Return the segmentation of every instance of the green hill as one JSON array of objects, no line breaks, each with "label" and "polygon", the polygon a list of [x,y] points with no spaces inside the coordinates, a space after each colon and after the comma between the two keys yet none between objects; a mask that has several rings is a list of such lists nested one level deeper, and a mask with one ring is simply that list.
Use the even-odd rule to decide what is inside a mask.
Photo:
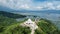
[{"label": "green hill", "polygon": [[16,14],[4,11],[0,11],[0,16],[3,15],[4,17],[15,18],[23,18],[27,16],[24,15]]},{"label": "green hill", "polygon": [[[0,12],[0,34],[30,34],[31,33],[31,31],[29,27],[22,27],[22,26],[20,26],[20,23],[22,23],[25,22],[27,19],[25,19],[23,21],[18,22],[15,20],[16,18],[20,18],[20,17],[17,17],[18,14],[6,13],[5,12],[2,12],[2,11]],[[39,22],[36,23],[38,25],[38,29],[35,30],[35,34],[60,34],[60,32],[57,27],[50,21],[45,19],[40,19]],[[9,16],[9,15],[12,15],[12,16]],[[19,16],[21,16],[20,14]],[[15,17],[16,16],[16,17]]]},{"label": "green hill", "polygon": [[[60,34],[60,32],[57,27],[53,24],[52,25],[51,21],[43,19],[42,19],[37,23],[36,24],[38,25],[38,29],[35,30],[35,34]],[[31,31],[29,27],[24,27],[20,26],[20,23],[24,23],[22,22],[26,21],[26,18],[24,21],[14,24],[11,25],[6,27],[4,31],[5,32],[0,33],[3,34],[30,34],[31,32]]]},{"label": "green hill", "polygon": [[17,23],[16,18],[23,18],[27,16],[16,14],[15,14],[3,11],[0,11],[0,32],[3,32],[7,26],[10,26]]},{"label": "green hill", "polygon": [[45,19],[41,19],[37,24],[39,27],[39,28],[35,30],[35,34],[60,34],[60,32],[56,26],[50,21]]}]

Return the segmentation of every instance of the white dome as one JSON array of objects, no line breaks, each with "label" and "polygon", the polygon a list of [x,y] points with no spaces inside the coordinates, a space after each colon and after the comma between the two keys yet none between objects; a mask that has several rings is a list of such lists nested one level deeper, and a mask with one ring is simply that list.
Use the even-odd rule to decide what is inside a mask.
[{"label": "white dome", "polygon": [[28,23],[35,23],[30,19],[29,19],[25,22]]}]

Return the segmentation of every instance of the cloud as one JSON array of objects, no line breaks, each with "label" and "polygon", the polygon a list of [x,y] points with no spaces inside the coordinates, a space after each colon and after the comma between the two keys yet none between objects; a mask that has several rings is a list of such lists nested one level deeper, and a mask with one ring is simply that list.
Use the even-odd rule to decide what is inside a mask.
[{"label": "cloud", "polygon": [[53,3],[49,2],[47,3],[46,4],[46,8],[49,9],[55,9],[55,7]]},{"label": "cloud", "polygon": [[26,4],[23,5],[21,5],[20,8],[29,9],[31,7]]},{"label": "cloud", "polygon": [[56,8],[60,10],[60,6],[59,4]]},{"label": "cloud", "polygon": [[34,8],[36,9],[34,10],[41,10],[45,7],[40,6],[38,6]]},{"label": "cloud", "polygon": [[[60,10],[60,1],[58,0],[59,1],[55,0],[54,1],[50,0],[49,1],[45,0],[42,1],[43,0],[40,0],[41,2],[37,2],[38,0],[37,1],[35,0],[33,3],[33,0],[0,0],[0,5],[8,7],[12,9],[18,10],[22,9],[31,10]],[[47,2],[44,2],[43,1],[45,1]]]}]

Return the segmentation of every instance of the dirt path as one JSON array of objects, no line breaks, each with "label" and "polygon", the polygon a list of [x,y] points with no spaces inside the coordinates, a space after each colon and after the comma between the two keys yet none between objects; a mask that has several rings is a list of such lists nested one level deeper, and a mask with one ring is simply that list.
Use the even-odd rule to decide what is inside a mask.
[{"label": "dirt path", "polygon": [[31,31],[31,34],[35,34],[33,33],[35,32],[33,28]]}]

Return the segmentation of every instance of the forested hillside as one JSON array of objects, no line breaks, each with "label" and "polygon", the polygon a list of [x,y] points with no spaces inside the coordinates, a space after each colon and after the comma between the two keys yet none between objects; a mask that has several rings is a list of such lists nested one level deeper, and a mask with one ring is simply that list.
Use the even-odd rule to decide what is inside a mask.
[{"label": "forested hillside", "polygon": [[16,14],[15,14],[3,11],[0,11],[0,33],[4,31],[7,26],[10,26],[17,23],[16,18],[23,18],[27,16]]},{"label": "forested hillside", "polygon": [[35,34],[60,34],[60,32],[56,26],[57,25],[55,25],[50,21],[46,19],[40,19],[40,21],[36,24],[40,27],[39,28],[35,30]]},{"label": "forested hillside", "polygon": [[27,16],[24,15],[16,14],[4,11],[0,11],[0,16],[3,15],[1,16],[12,18],[23,18]]},{"label": "forested hillside", "polygon": [[[24,23],[27,19],[23,19],[25,20],[18,22],[14,19],[22,17],[27,17],[25,16],[16,14],[5,12],[1,11],[0,14],[0,34],[30,34],[31,33],[31,29],[28,27],[24,27],[20,26],[20,23]],[[35,23],[38,25],[38,29],[36,29],[34,34],[60,34],[60,32],[56,26],[57,25],[55,25],[50,21],[46,19],[40,19],[39,22]]]}]

